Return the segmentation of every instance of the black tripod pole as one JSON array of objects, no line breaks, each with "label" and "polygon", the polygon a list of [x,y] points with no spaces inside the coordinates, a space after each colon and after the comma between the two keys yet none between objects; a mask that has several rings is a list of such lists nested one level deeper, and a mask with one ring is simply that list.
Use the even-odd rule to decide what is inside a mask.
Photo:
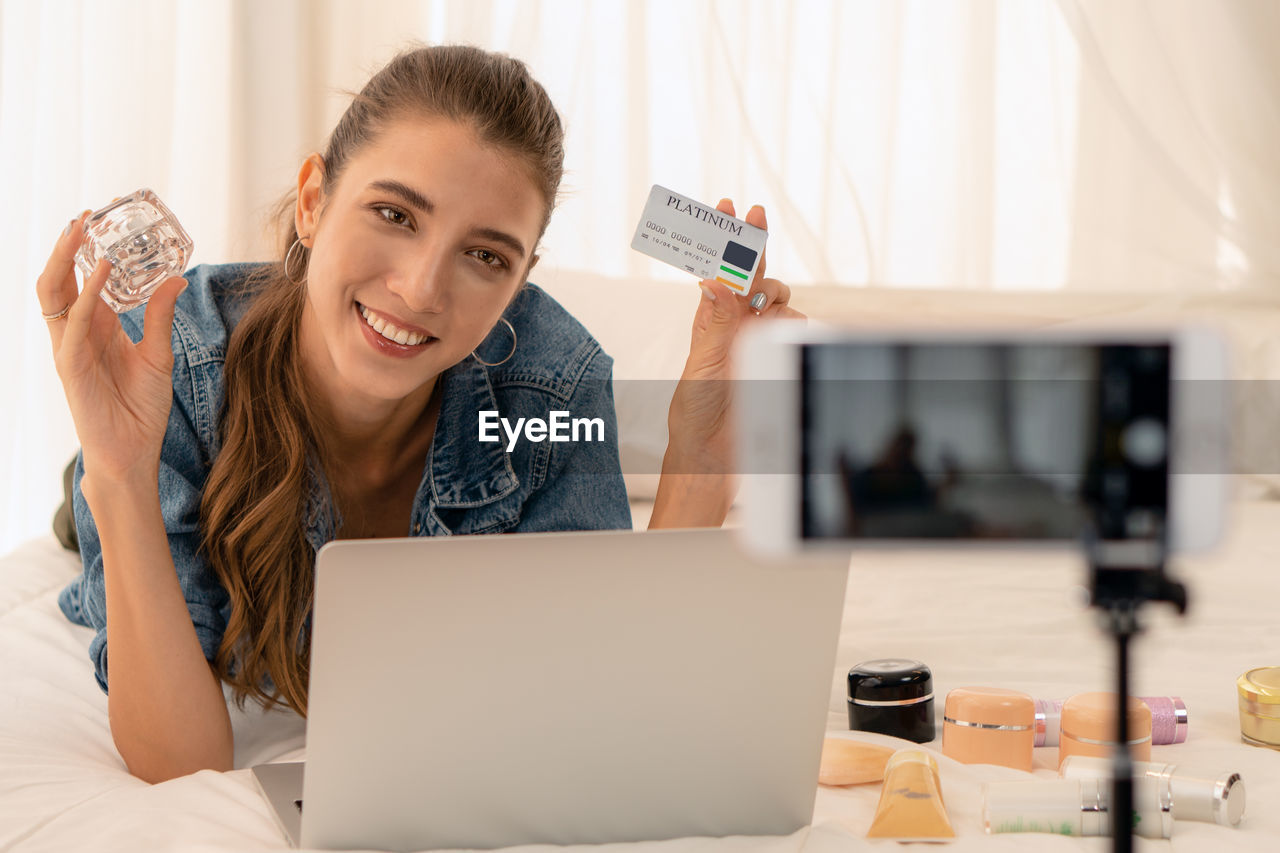
[{"label": "black tripod pole", "polygon": [[1116,641],[1116,741],[1113,753],[1113,774],[1109,812],[1115,853],[1132,853],[1135,823],[1133,771],[1128,715],[1130,694],[1129,661],[1129,644],[1140,628],[1138,616],[1140,606],[1146,601],[1161,601],[1173,604],[1181,614],[1185,612],[1187,603],[1186,589],[1183,585],[1166,578],[1162,560],[1150,562],[1156,568],[1132,569],[1103,568],[1096,562],[1093,567],[1093,602],[1105,615],[1106,628]]},{"label": "black tripod pole", "polygon": [[1129,693],[1129,641],[1137,629],[1135,604],[1131,602],[1116,602],[1110,608],[1110,628],[1116,643],[1116,741],[1113,753],[1112,792],[1109,809],[1113,841],[1113,852],[1118,853],[1130,853],[1133,849],[1133,761],[1130,753],[1128,715]]}]

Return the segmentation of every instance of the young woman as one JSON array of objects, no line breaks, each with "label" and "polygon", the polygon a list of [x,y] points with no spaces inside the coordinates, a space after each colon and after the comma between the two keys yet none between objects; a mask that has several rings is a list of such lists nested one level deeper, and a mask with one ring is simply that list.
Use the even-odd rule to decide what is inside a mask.
[{"label": "young woman", "polygon": [[[285,208],[281,261],[276,264],[203,266],[162,285],[143,312],[116,316],[98,296],[110,267],[101,263],[78,293],[72,259],[83,238],[84,215],[67,225],[37,286],[58,368],[82,446],[72,492],[84,572],[59,598],[67,618],[97,630],[89,651],[108,702],[113,739],[132,774],[153,781],[232,764],[232,733],[222,683],[240,704],[249,698],[306,712],[308,637],[315,551],[328,539],[628,527],[631,521],[618,460],[610,359],[580,324],[527,279],[555,201],[563,161],[562,124],[546,94],[518,60],[456,45],[404,52],[374,76],[342,116],[323,154],[307,157]],[[669,416],[671,437],[651,526],[720,524],[730,501],[726,384],[728,376],[728,348],[741,323],[755,314],[787,314],[788,288],[760,274],[754,284],[757,311],[717,283],[704,284],[689,360]],[[480,443],[479,412],[546,419],[552,409],[603,422],[604,441]],[[765,227],[758,207],[747,218]]]}]

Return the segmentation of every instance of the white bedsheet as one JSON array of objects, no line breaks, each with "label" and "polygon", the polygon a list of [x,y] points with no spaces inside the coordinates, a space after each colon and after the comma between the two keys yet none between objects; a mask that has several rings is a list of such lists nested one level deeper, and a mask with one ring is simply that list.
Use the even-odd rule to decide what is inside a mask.
[{"label": "white bedsheet", "polygon": [[[151,787],[129,776],[109,737],[106,697],[97,689],[86,652],[90,631],[68,624],[56,608],[56,593],[78,569],[78,560],[49,538],[31,541],[0,561],[0,850],[155,850],[250,851],[286,847],[246,768],[256,762],[302,756],[302,725],[289,714],[235,714],[237,767],[227,774],[204,772]],[[1111,649],[1090,614],[1071,592],[1084,581],[1083,569],[1072,555],[1004,551],[905,551],[860,555],[854,559],[837,669],[832,676],[829,728],[846,736],[843,673],[860,660],[890,656],[917,657],[932,666],[938,700],[953,686],[990,685],[1020,689],[1045,698],[1110,687]],[[1193,610],[1184,620],[1152,607],[1147,631],[1134,647],[1134,688],[1139,695],[1183,695],[1189,707],[1191,739],[1183,745],[1154,747],[1155,760],[1204,763],[1244,775],[1250,808],[1241,829],[1179,821],[1171,841],[1139,842],[1138,850],[1275,850],[1280,840],[1280,752],[1244,746],[1239,739],[1234,682],[1249,667],[1280,664],[1280,502],[1236,505],[1232,536],[1213,556],[1179,562],[1177,570],[1191,587]],[[878,794],[877,785],[818,790],[814,826],[785,838],[688,839],[621,846],[631,853],[793,853],[895,847],[864,840]],[[981,781],[1029,777],[1017,771],[986,765],[963,766],[941,756],[941,742],[935,740],[949,812],[958,837],[952,850],[1106,850],[1103,841],[1031,835],[987,837],[979,824]],[[1035,776],[1052,778],[1056,751],[1037,750]]]}]

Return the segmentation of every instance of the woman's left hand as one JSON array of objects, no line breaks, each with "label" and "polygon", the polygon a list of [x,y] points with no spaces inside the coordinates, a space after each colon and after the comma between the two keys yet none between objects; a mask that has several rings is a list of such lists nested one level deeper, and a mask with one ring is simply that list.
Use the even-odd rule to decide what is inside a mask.
[{"label": "woman's left hand", "polygon": [[[717,526],[723,522],[736,491],[731,413],[733,372],[731,363],[734,342],[741,329],[764,318],[805,318],[789,306],[790,288],[777,279],[765,278],[766,258],[763,252],[749,293],[743,297],[715,280],[701,281],[703,295],[694,317],[690,353],[670,406],[668,418],[669,439],[650,527]],[[744,219],[755,227],[768,228],[763,207],[753,206]],[[716,209],[735,216],[733,201],[722,198]]]}]

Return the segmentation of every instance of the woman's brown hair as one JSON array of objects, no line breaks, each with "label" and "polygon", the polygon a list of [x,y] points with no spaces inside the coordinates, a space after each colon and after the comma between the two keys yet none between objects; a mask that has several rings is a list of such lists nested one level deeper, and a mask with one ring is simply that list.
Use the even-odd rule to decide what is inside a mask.
[{"label": "woman's brown hair", "polygon": [[[251,302],[229,339],[225,363],[225,397],[219,425],[220,446],[203,493],[201,508],[202,550],[230,597],[230,617],[213,665],[218,676],[230,686],[239,707],[250,697],[269,707],[282,703],[305,716],[309,673],[308,619],[313,599],[314,552],[306,537],[312,487],[330,464],[323,455],[299,355],[298,332],[305,302],[306,249],[288,251],[298,238],[293,222],[294,202],[291,194],[278,206],[281,260],[257,270],[244,284]],[[402,52],[373,76],[353,100],[331,134],[323,156],[325,197],[331,196],[350,158],[397,120],[442,117],[470,126],[480,141],[516,156],[545,197],[544,231],[555,201],[563,169],[563,128],[548,95],[519,60],[467,46],[431,46]]]}]

